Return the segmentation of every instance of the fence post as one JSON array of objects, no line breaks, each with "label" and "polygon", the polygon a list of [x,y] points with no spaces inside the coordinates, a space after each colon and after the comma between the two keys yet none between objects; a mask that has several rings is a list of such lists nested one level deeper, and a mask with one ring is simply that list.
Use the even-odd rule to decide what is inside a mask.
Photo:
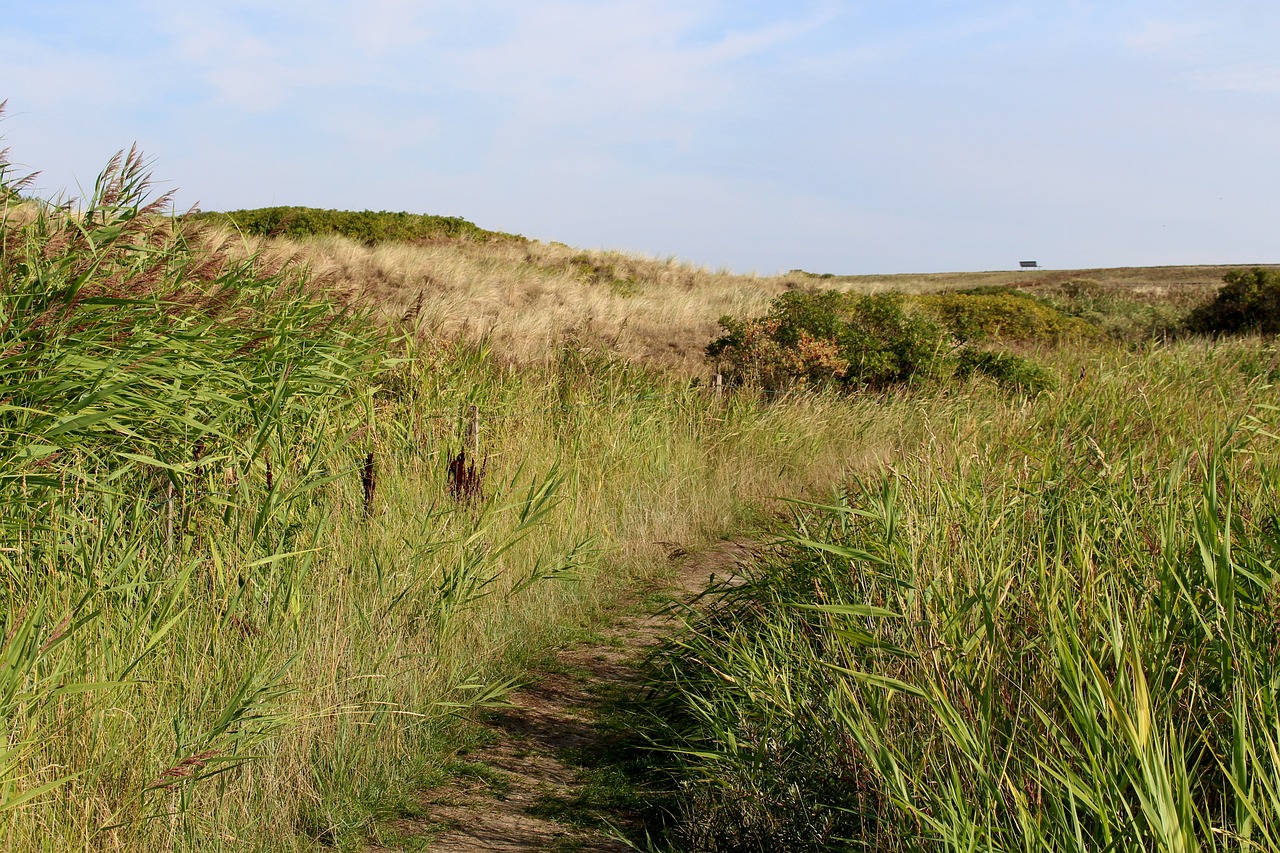
[{"label": "fence post", "polygon": [[713,380],[714,396],[719,399],[723,394],[724,388],[724,381],[722,373],[716,373]]},{"label": "fence post", "polygon": [[473,462],[478,462],[480,455],[480,418],[478,405],[472,404],[469,409],[468,437],[471,450]]},{"label": "fence post", "polygon": [[174,504],[177,498],[176,490],[171,478],[166,491],[166,548],[171,561],[175,559],[174,522]]}]

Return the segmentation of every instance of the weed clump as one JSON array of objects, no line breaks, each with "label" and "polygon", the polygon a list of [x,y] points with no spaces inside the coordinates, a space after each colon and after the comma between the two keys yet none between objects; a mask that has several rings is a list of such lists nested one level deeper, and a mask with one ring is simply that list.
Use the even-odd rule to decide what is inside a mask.
[{"label": "weed clump", "polygon": [[965,347],[960,351],[955,372],[956,377],[963,379],[975,375],[985,375],[1010,390],[1033,394],[1053,388],[1056,383],[1051,372],[1042,366],[1016,354]]},{"label": "weed clump", "polygon": [[1137,343],[1153,340],[1168,341],[1183,332],[1186,309],[1177,304],[1178,297],[1171,297],[1166,287],[1126,287],[1106,286],[1095,280],[1081,278],[1055,283],[1040,283],[1022,293],[1081,324],[1077,327],[1088,331],[1080,337],[1102,337],[1114,341]]}]

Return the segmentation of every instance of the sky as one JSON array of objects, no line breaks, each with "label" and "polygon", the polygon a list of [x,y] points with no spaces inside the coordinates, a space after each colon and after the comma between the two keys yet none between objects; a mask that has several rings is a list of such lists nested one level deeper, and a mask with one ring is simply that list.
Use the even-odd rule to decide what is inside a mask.
[{"label": "sky", "polygon": [[200,0],[55,0],[11,5],[0,30],[0,135],[19,171],[37,171],[42,195],[84,195],[111,154],[136,142],[151,159],[154,177],[182,209],[224,210],[275,205],[407,211],[465,217],[484,227],[587,248],[618,249],[764,275],[795,268],[844,274],[1010,269],[1029,259],[1051,268],[1280,262],[1280,4],[1274,1],[1090,0],[556,0]]}]

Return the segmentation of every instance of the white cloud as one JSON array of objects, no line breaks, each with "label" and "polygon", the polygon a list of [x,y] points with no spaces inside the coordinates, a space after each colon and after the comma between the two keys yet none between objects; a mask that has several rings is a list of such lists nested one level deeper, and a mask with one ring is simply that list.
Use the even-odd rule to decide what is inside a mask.
[{"label": "white cloud", "polygon": [[1197,18],[1198,19],[1145,19],[1138,30],[1125,37],[1124,43],[1136,52],[1152,54],[1185,53],[1189,51],[1199,52],[1208,37],[1220,28],[1221,24],[1215,21]]},{"label": "white cloud", "polygon": [[305,93],[371,87],[382,93],[462,94],[492,99],[528,123],[604,124],[619,119],[631,133],[641,118],[675,114],[690,117],[731,104],[745,95],[729,67],[754,60],[817,29],[834,15],[830,6],[814,14],[795,8],[754,29],[734,29],[706,37],[728,16],[715,0],[618,0],[611,2],[575,0],[535,3],[495,0],[455,8],[448,3],[376,0],[357,5],[341,2],[272,4],[268,12],[240,0],[194,4],[147,4],[168,43],[164,62],[209,85],[219,103],[261,113],[278,110]]},{"label": "white cloud", "polygon": [[1266,95],[1280,94],[1280,64],[1263,62],[1228,65],[1200,72],[1196,77],[1201,86],[1214,90]]},{"label": "white cloud", "polygon": [[729,32],[712,39],[698,39],[698,31],[714,23],[715,12],[708,4],[626,0],[610,3],[563,2],[521,5],[513,10],[506,38],[482,48],[463,48],[452,54],[463,85],[546,107],[552,101],[563,101],[563,113],[588,105],[605,112],[643,110],[661,107],[706,108],[731,93],[732,79],[724,70],[728,65],[755,57],[821,26],[824,16],[781,21],[755,30]]}]

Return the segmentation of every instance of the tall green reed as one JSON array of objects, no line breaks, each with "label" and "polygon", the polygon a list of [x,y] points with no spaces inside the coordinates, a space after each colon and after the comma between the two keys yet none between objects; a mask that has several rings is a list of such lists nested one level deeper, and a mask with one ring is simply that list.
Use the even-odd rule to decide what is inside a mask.
[{"label": "tall green reed", "polygon": [[[801,507],[780,540],[780,554],[738,584],[716,591],[656,660],[654,740],[669,753],[678,822],[673,836],[692,849],[1115,850],[1243,850],[1275,848],[1276,728],[1277,452],[1260,401],[1274,392],[1235,369],[1260,343],[1209,350],[1193,343],[1131,355],[1105,353],[1063,397],[1045,397],[1000,421],[988,405],[942,400],[930,417],[932,441],[950,431],[960,447],[897,461],[881,476],[863,476],[830,505]],[[1250,390],[1242,397],[1200,396],[1198,385]]]},{"label": "tall green reed", "polygon": [[[356,846],[375,833],[379,819],[411,809],[412,791],[435,780],[479,708],[502,702],[528,662],[629,585],[665,570],[665,549],[717,536],[782,483],[828,482],[846,463],[846,412],[812,395],[766,405],[747,391],[716,400],[705,391],[567,340],[542,364],[513,366],[481,347],[378,330],[359,309],[317,293],[297,264],[277,268],[167,218],[146,198],[145,163],[134,153],[114,162],[81,208],[12,200],[5,209],[0,274],[0,537],[0,609],[13,661],[3,672],[17,699],[0,709],[11,748],[3,764],[0,849],[313,849],[316,844]],[[449,498],[444,473],[473,405],[480,407],[487,484],[480,499],[459,503]],[[373,502],[362,484],[372,457],[378,484]]]},{"label": "tall green reed", "polygon": [[[170,757],[144,750],[124,777],[99,755],[71,755],[62,748],[83,737],[128,744],[111,712],[156,695],[152,660],[191,640],[201,597],[215,602],[215,629],[239,618],[240,601],[251,594],[262,603],[264,624],[298,617],[297,598],[317,532],[300,527],[296,506],[326,480],[361,412],[352,386],[382,366],[384,338],[353,323],[348,310],[316,298],[296,271],[269,272],[203,243],[195,232],[162,215],[168,199],[150,200],[144,160],[135,150],[112,160],[81,207],[18,199],[14,182],[6,183],[0,253],[0,518],[4,652],[0,672],[7,698],[0,711],[12,745],[0,766],[0,822],[69,784],[80,793],[96,790],[111,800],[104,824],[146,821],[173,808],[153,793],[181,788],[184,805],[193,786],[249,759],[256,744],[288,722],[278,710],[288,664],[263,655],[225,667],[216,686],[171,684],[184,698],[173,716]],[[72,840],[52,830],[44,836],[55,848]]]}]

